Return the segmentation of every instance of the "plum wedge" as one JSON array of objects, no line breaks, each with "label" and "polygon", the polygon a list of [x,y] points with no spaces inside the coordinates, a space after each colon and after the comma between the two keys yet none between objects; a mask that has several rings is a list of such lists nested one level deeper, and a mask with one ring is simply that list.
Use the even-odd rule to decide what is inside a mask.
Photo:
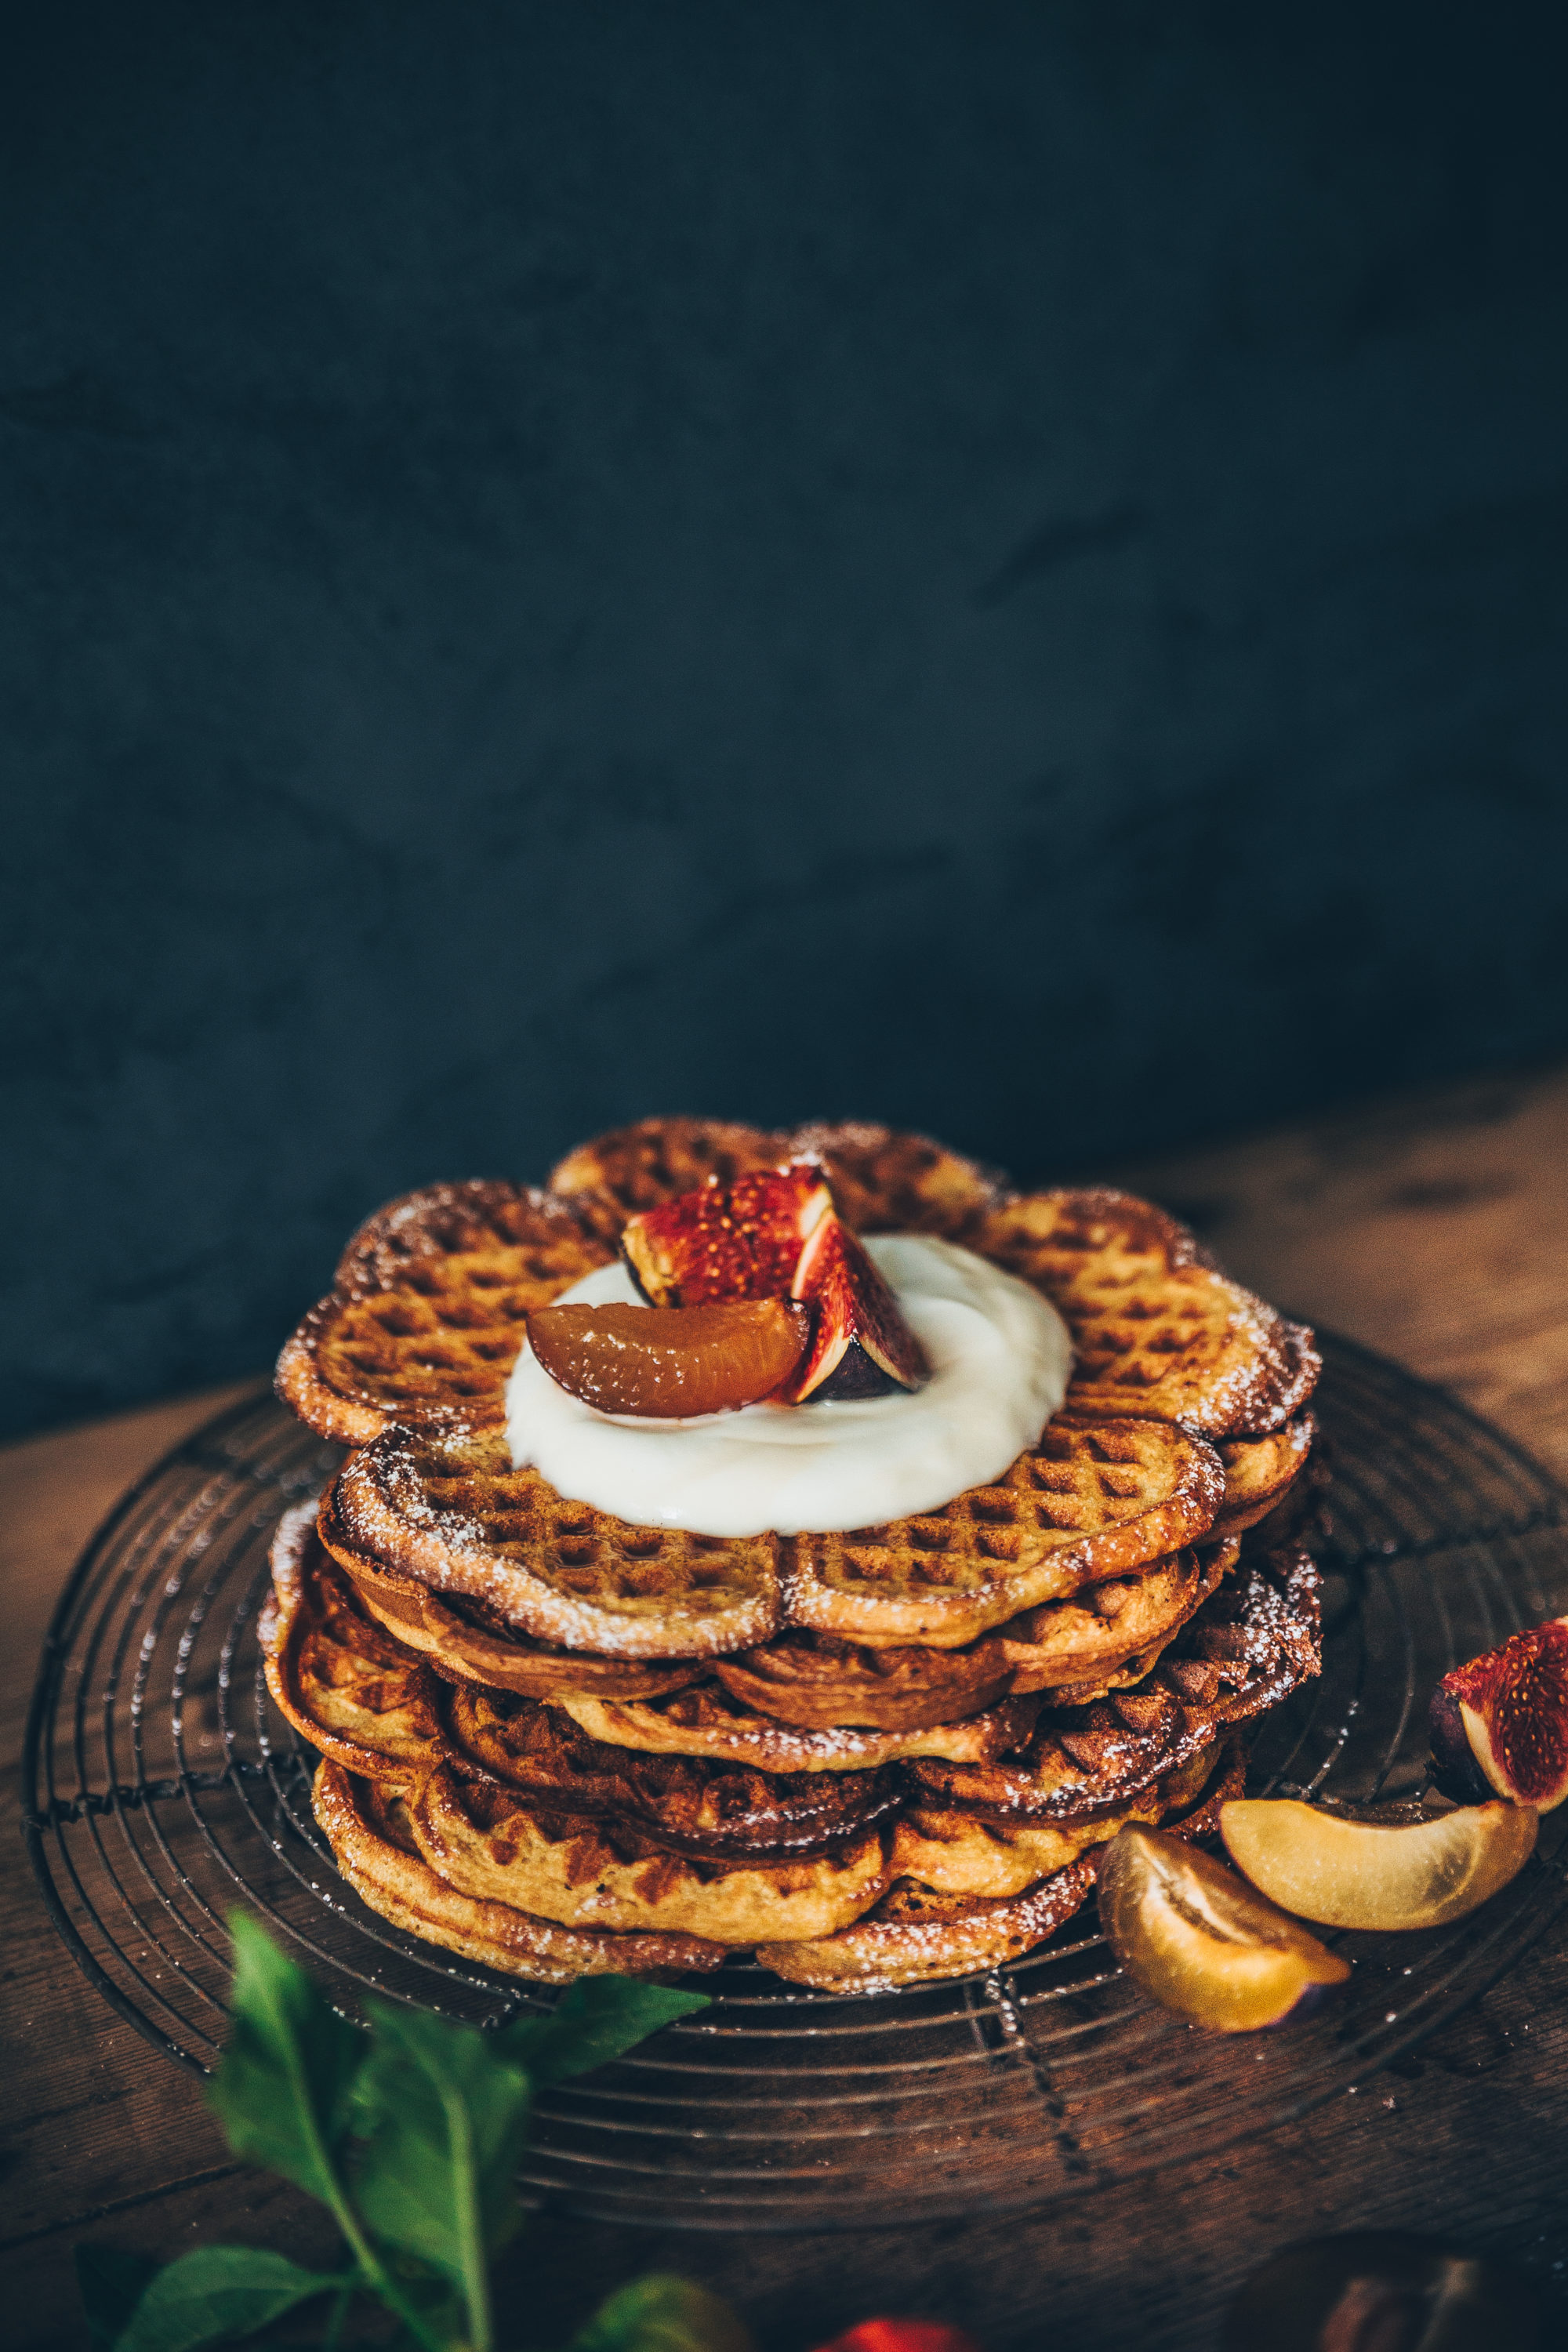
[{"label": "plum wedge", "polygon": [[1309,2011],[1352,1975],[1351,1967],[1219,1862],[1170,1835],[1135,1826],[1123,1829],[1104,1850],[1098,1876],[1100,1923],[1119,1960],[1138,1986],[1162,2005],[1202,2025],[1226,2032],[1252,2032]]},{"label": "plum wedge", "polygon": [[1538,1822],[1534,1810],[1495,1801],[1395,1825],[1349,1819],[1293,1800],[1232,1800],[1220,1808],[1220,1832],[1230,1857],[1254,1885],[1284,1909],[1321,1925],[1373,1931],[1415,1930],[1444,1925],[1475,1909],[1518,1874],[1535,1847]]},{"label": "plum wedge", "polygon": [[679,1420],[739,1409],[770,1397],[788,1381],[810,1347],[814,1318],[809,1308],[781,1298],[682,1308],[645,1308],[633,1306],[561,1306],[537,1309],[529,1317],[528,1341],[540,1365],[557,1384],[602,1413]]}]

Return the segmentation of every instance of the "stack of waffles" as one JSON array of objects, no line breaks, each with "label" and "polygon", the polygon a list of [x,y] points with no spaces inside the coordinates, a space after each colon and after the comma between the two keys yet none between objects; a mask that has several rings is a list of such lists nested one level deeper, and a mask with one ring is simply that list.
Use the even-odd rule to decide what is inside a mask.
[{"label": "stack of waffles", "polygon": [[[1316,1360],[1310,1336],[1223,1276],[1184,1228],[1148,1204],[1111,1191],[1020,1192],[923,1138],[854,1124],[778,1134],[719,1122],[654,1120],[606,1136],[568,1156],[542,1192],[502,1181],[436,1185],[384,1208],[353,1238],[333,1285],[282,1352],[279,1392],[315,1433],[353,1449],[323,1496],[280,1524],[262,1637],[272,1698],[320,1755],[313,1805],[342,1873],[367,1905],[416,1935],[500,1969],[550,1982],[599,1970],[658,1976],[710,1969],[739,1951],[796,1983],[863,1990],[995,1969],[1041,1944],[1090,1894],[1097,1851],[1129,1821],[1200,1836],[1245,1780],[1247,1727],[1319,1670],[1318,1579],[1308,1550]],[[511,1461],[504,1391],[531,1312],[613,1257],[628,1218],[690,1189],[806,1155],[820,1159],[840,1213],[857,1230],[938,1234],[1037,1286],[1068,1323],[1076,1365],[1063,1408],[1001,1477],[916,1517],[850,1531],[725,1538],[607,1517]]]}]

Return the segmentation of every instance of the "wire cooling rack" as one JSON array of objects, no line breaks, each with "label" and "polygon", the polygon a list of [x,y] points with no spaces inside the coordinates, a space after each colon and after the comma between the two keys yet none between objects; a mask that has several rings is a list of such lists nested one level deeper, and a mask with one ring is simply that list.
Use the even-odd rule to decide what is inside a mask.
[{"label": "wire cooling rack", "polygon": [[[1270,2129],[1366,2078],[1489,1984],[1544,1927],[1565,1894],[1567,1808],[1544,1819],[1539,1854],[1501,1896],[1447,1931],[1343,1939],[1357,1966],[1338,2011],[1279,2034],[1228,2038],[1198,2033],[1146,2002],[1118,1973],[1089,1909],[1011,1971],[865,1999],[797,1990],[740,1959],[701,1981],[714,2006],[542,2105],[523,2180],[527,2199],[596,2218],[716,2230],[864,2228],[1046,2203]],[[363,1991],[492,2025],[552,1998],[403,1935],[363,1906],[340,1878],[308,1804],[312,1757],[267,1700],[255,1638],[271,1530],[284,1508],[316,1490],[339,1459],[269,1401],[237,1407],[189,1437],[124,1498],[73,1571],[46,1642],[26,1743],[26,1833],[47,1904],[71,1954],[121,2015],[185,2068],[210,2068],[225,2032],[228,1909],[247,1905],[300,1953],[351,2015]],[[1365,1801],[1412,1793],[1423,1783],[1427,1692],[1447,1667],[1568,1604],[1568,1495],[1519,1449],[1442,1392],[1343,1340],[1329,1342],[1318,1402],[1331,1457],[1323,1677],[1265,1722],[1254,1748],[1252,1789]]]}]

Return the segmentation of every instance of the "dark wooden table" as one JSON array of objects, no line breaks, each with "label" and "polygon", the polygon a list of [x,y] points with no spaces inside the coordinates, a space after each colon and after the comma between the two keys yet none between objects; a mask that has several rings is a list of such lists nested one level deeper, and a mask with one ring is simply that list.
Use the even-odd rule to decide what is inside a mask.
[{"label": "dark wooden table", "polygon": [[[1516,2260],[1568,2322],[1568,1935],[1555,1929],[1475,2007],[1403,2064],[1291,2128],[1212,2159],[1200,2148],[1157,2178],[1032,2215],[843,2238],[720,2239],[543,2220],[510,2260],[501,2298],[529,2342],[559,2341],[616,2282],[648,2267],[685,2270],[736,2301],[769,2352],[803,2352],[853,2318],[879,2309],[965,2320],[994,2352],[1054,2341],[1095,2347],[1209,2347],[1234,2284],[1276,2246],[1324,2230],[1379,2226],[1438,2231]],[[1447,1382],[1568,1477],[1568,1074],[1478,1083],[1123,1172],[1190,1218],[1233,1271],[1268,1295]],[[9,1604],[0,1676],[6,1772],[0,1917],[5,1984],[0,2336],[16,2348],[85,2345],[71,2279],[70,2249],[84,2237],[171,2254],[218,2237],[284,2244],[306,2260],[331,2242],[305,2200],[233,2162],[195,2085],[121,2022],[75,1969],[45,1916],[16,1834],[16,1765],[40,1637],[60,1582],[92,1528],[127,1483],[196,1423],[242,1391],[227,1390],[25,1444],[0,1454],[0,1552]]]}]

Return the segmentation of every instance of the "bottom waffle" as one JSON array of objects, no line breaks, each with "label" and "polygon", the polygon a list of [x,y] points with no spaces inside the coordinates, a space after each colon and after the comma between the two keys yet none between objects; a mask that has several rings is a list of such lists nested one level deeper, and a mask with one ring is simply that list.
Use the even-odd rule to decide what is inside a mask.
[{"label": "bottom waffle", "polygon": [[500,1903],[474,1899],[448,1886],[421,1860],[399,1796],[325,1759],[318,1769],[313,1787],[313,1809],[342,1874],[367,1906],[402,1929],[484,1966],[535,1981],[563,1985],[581,1976],[611,1973],[665,1979],[717,1968],[726,1957],[724,1946],[683,1934],[623,1933],[567,1928]]},{"label": "bottom waffle", "polygon": [[[562,1984],[580,1975],[612,1972],[665,1979],[716,1968],[729,1954],[726,1943],[686,1933],[569,1926],[529,1913],[511,1901],[466,1892],[436,1871],[403,1798],[326,1759],[316,1772],[312,1805],[343,1875],[368,1906],[401,1928],[482,1965],[536,1981]],[[759,1940],[754,1957],[773,1972],[796,1983],[862,1993],[982,1972],[1019,1960],[1079,1909],[1095,1885],[1097,1850],[1129,1818],[1159,1818],[1172,1833],[1190,1839],[1213,1832],[1220,1803],[1243,1789],[1246,1767],[1243,1745],[1233,1736],[1202,1786],[1154,1812],[1124,1813],[1088,1826],[1093,1841],[1070,1860],[1039,1873],[1019,1892],[1003,1898],[935,1889],[912,1874],[899,1874],[858,1919],[816,1938]]]},{"label": "bottom waffle", "polygon": [[890,1832],[883,1824],[812,1854],[701,1857],[679,1851],[625,1816],[568,1813],[514,1790],[464,1780],[441,1767],[407,1794],[405,1806],[411,1832],[425,1861],[447,1885],[478,1899],[500,1902],[567,1926],[689,1933],[733,1947],[829,1935],[860,1916],[888,1887],[892,1876]]},{"label": "bottom waffle", "polygon": [[[1045,1940],[1082,1906],[1096,1883],[1097,1856],[1089,1851],[1008,1899],[994,1900],[936,1892],[912,1878],[901,1877],[864,1917],[837,1935],[811,1943],[760,1945],[755,1955],[762,1966],[792,1981],[824,1989],[871,1993],[904,1985],[985,1972],[1016,1962]],[[1161,1824],[1173,1834],[1192,1839],[1214,1832],[1221,1802],[1243,1792],[1247,1759],[1239,1740],[1228,1741],[1199,1804]],[[1106,1842],[1119,1824],[1106,1824],[1096,1844]]]}]

